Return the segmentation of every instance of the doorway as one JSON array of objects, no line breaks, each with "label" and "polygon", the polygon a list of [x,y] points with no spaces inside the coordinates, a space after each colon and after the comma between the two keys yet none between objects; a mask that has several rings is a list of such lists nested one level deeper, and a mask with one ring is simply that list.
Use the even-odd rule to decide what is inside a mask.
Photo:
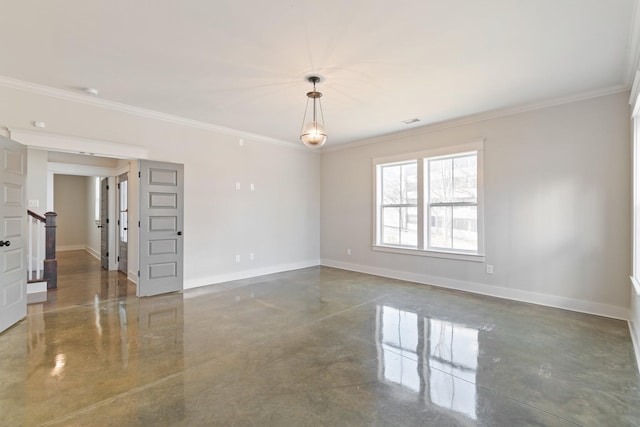
[{"label": "doorway", "polygon": [[[114,153],[114,157],[103,157],[99,155],[92,155],[58,152],[49,150],[44,154],[37,157],[38,161],[28,167],[32,170],[47,168],[47,181],[46,202],[48,210],[53,210],[53,174],[107,176],[112,189],[109,193],[108,208],[114,221],[108,222],[109,271],[115,270],[124,271],[128,278],[138,285],[141,297],[180,290],[183,286],[183,165],[166,162],[151,161],[146,159],[130,160],[132,156],[119,156]],[[77,142],[80,148],[87,142],[76,140],[72,137],[64,137],[67,143]],[[106,143],[99,151],[115,148]]]}]

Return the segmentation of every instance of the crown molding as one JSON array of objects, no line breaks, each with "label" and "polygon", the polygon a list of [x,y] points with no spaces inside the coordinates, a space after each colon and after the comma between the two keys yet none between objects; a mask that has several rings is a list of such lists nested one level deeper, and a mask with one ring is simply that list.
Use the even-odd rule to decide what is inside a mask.
[{"label": "crown molding", "polygon": [[11,78],[4,76],[0,76],[0,86],[12,89],[19,90],[63,100],[137,116],[166,122],[198,129],[210,131],[245,139],[263,142],[300,150],[306,150],[301,144],[225,127],[183,117],[147,109],[126,104],[94,97],[87,95]]},{"label": "crown molding", "polygon": [[[198,129],[220,133],[245,139],[263,142],[303,151],[310,152],[307,148],[296,142],[287,141],[173,115],[117,102],[97,98],[87,95],[11,78],[4,76],[0,76],[0,86],[96,107]],[[321,153],[345,150],[361,146],[424,134],[444,129],[551,107],[627,91],[631,88],[631,83],[589,92],[506,108],[424,125],[408,130],[392,132],[382,135],[351,142],[321,148],[312,152]],[[633,32],[637,33],[638,37],[632,37],[637,53],[632,61],[640,61],[640,12],[640,6],[634,12],[634,17]],[[640,82],[633,80],[632,99],[634,90],[640,90]],[[634,66],[632,76],[636,75]]]},{"label": "crown molding", "polygon": [[439,122],[428,124],[408,130],[393,132],[349,143],[340,144],[325,148],[321,148],[322,153],[327,152],[340,151],[368,145],[421,135],[441,130],[470,124],[519,114],[586,100],[629,91],[629,87],[625,84],[598,90],[586,92],[569,96],[561,97],[539,102],[530,103],[512,107],[490,111]]}]

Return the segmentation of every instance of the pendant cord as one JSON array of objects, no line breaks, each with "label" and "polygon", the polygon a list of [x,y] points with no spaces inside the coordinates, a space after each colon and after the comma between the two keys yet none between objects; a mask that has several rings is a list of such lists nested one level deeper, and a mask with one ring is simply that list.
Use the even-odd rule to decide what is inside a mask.
[{"label": "pendant cord", "polygon": [[302,124],[300,132],[300,134],[301,136],[304,129],[306,116],[308,108],[309,98],[307,98],[306,106],[305,107],[305,111],[303,117]]}]

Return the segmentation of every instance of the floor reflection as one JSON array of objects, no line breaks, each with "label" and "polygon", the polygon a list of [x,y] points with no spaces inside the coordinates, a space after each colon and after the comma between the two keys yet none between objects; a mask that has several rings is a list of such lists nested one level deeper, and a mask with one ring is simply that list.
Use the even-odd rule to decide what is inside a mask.
[{"label": "floor reflection", "polygon": [[62,254],[58,291],[46,303],[30,305],[27,318],[0,336],[0,426],[36,425],[97,426],[166,426],[245,425],[275,426],[322,425],[419,425],[450,426],[637,425],[640,418],[640,383],[627,326],[624,322],[463,294],[323,267],[304,269],[150,298],[136,298],[133,284],[126,285],[126,276],[91,269],[100,262],[84,252]]},{"label": "floor reflection", "polygon": [[478,330],[451,322],[421,317],[417,313],[379,304],[376,311],[376,342],[378,354],[378,377],[380,381],[398,386],[417,395],[427,403],[462,414],[472,419],[477,419],[476,406],[476,376],[478,352]]},{"label": "floor reflection", "polygon": [[[112,292],[97,292],[91,304],[76,310],[46,311],[43,304],[32,304],[28,306],[27,328],[27,372],[25,384],[28,398],[25,422],[29,425],[35,425],[45,421],[43,414],[55,414],[63,401],[74,403],[63,409],[70,411],[101,402],[107,397],[138,388],[171,375],[175,397],[172,402],[173,407],[167,420],[176,421],[184,417],[184,404],[183,387],[181,379],[184,368],[183,321],[183,294],[173,294],[150,298],[131,297],[119,300]],[[147,418],[146,408],[129,408],[135,417]]]}]

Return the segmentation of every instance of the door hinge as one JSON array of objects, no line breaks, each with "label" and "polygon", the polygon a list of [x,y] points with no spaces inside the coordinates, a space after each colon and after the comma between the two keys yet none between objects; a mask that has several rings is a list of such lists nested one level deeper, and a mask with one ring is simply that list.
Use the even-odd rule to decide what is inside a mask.
[{"label": "door hinge", "polygon": [[118,263],[120,261],[120,257],[118,255],[117,259]]},{"label": "door hinge", "polygon": [[109,252],[107,252],[105,256],[108,257],[109,257]]},{"label": "door hinge", "polygon": [[117,185],[118,190],[119,189],[121,188],[120,183],[117,184]]},{"label": "door hinge", "polygon": [[141,225],[140,221],[138,221],[138,222],[138,226],[140,229]]},{"label": "door hinge", "polygon": [[109,223],[109,219],[107,217],[106,221],[107,225]]},{"label": "door hinge", "polygon": [[138,172],[138,177],[141,178],[141,171]]},{"label": "door hinge", "polygon": [[109,185],[107,185],[106,188],[106,190],[109,190]]},{"label": "door hinge", "polygon": [[120,220],[118,220],[117,223],[117,225],[120,225]]},{"label": "door hinge", "polygon": [[138,277],[140,277],[140,270],[138,270]]}]

